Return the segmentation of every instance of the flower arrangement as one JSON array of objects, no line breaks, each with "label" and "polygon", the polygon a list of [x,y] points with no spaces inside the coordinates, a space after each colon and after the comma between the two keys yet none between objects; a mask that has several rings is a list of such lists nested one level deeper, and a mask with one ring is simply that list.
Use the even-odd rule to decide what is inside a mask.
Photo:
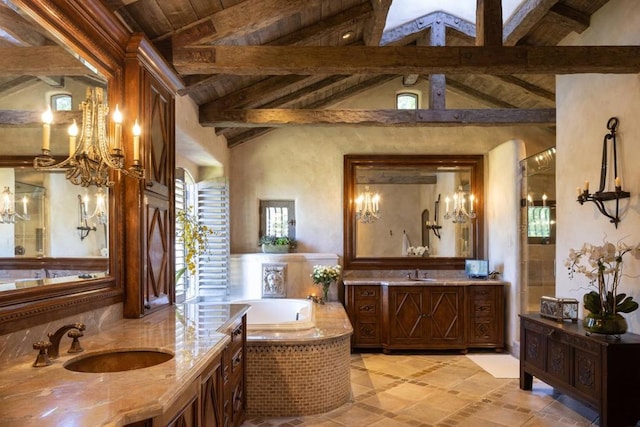
[{"label": "flower arrangement", "polygon": [[213,229],[201,223],[192,212],[192,206],[186,210],[179,210],[176,214],[176,220],[179,225],[177,233],[177,239],[184,245],[185,251],[185,266],[177,271],[175,280],[178,281],[183,274],[187,271],[194,275],[196,268],[196,256],[201,253],[209,253],[209,236],[213,234]]},{"label": "flower arrangement", "polygon": [[313,265],[313,271],[311,275],[314,284],[318,284],[322,285],[323,289],[323,301],[328,301],[328,293],[331,283],[337,281],[340,276],[341,272],[341,265],[336,265],[332,267],[323,265]]},{"label": "flower arrangement", "polygon": [[419,246],[415,247],[411,246],[407,249],[407,255],[410,256],[423,256],[425,253],[428,254],[429,248],[425,246]]},{"label": "flower arrangement", "polygon": [[576,273],[584,275],[595,289],[584,295],[584,306],[592,315],[604,318],[609,317],[615,317],[617,313],[629,313],[638,309],[638,303],[633,301],[633,297],[617,292],[622,277],[623,257],[628,253],[632,254],[636,259],[640,258],[640,244],[632,247],[622,242],[615,244],[605,241],[599,246],[586,243],[578,250],[570,249],[566,265],[569,270],[569,277],[573,278]]}]

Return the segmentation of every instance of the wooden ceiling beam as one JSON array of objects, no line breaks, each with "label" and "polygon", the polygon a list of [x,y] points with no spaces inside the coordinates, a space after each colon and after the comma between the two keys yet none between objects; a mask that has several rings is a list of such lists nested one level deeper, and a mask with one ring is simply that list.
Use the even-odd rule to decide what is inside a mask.
[{"label": "wooden ceiling beam", "polygon": [[401,47],[393,46],[374,47],[366,46],[216,46],[209,47],[182,48],[174,53],[174,68],[183,75],[198,74],[276,75],[295,74],[303,75],[320,74],[462,74],[466,73],[485,74],[563,74],[586,73],[640,73],[640,46],[528,46],[506,47],[470,47],[460,46],[442,47],[420,46]]},{"label": "wooden ceiling beam", "polygon": [[365,29],[363,37],[365,45],[370,46],[379,46],[380,44],[387,18],[388,13],[392,2],[391,0],[370,0],[373,7],[373,12],[369,22]]},{"label": "wooden ceiling beam", "polygon": [[477,0],[476,15],[476,37],[475,42],[476,46],[502,46],[503,29],[502,22],[502,7],[501,0]]},{"label": "wooden ceiling beam", "polygon": [[174,49],[190,45],[215,42],[230,37],[235,38],[253,33],[266,28],[286,18],[302,12],[308,8],[318,7],[319,0],[296,1],[292,0],[263,0],[261,1],[245,1],[224,9],[204,19],[199,20],[191,26],[180,29],[172,34],[172,44]]},{"label": "wooden ceiling beam", "polygon": [[546,23],[551,23],[566,28],[571,31],[574,31],[579,34],[585,31],[590,26],[590,16],[587,14],[561,3],[558,3],[551,8],[548,14],[544,18]]},{"label": "wooden ceiling beam", "polygon": [[59,76],[63,75],[70,76],[77,76],[89,73],[89,69],[60,46],[37,46],[31,47],[0,48],[0,58],[3,58],[3,64],[0,68],[0,77],[29,75],[36,76]]},{"label": "wooden ceiling beam", "polygon": [[414,127],[419,126],[456,126],[471,125],[475,126],[550,125],[555,124],[555,109],[488,109],[466,110],[309,110],[278,109],[256,109],[252,110],[225,110],[201,112],[199,121],[201,125],[207,127],[214,127],[218,126],[227,127],[275,127],[309,125],[316,126],[327,126],[354,125],[379,127],[396,126]]},{"label": "wooden ceiling beam", "polygon": [[514,46],[532,30],[543,18],[549,11],[560,0],[524,0],[505,23],[503,30],[504,37],[503,42],[503,46]]}]

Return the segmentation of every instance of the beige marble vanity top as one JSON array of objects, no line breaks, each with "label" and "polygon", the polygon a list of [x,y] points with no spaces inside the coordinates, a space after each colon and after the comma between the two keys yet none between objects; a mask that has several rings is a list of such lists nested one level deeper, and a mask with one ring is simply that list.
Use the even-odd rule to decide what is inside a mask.
[{"label": "beige marble vanity top", "polygon": [[[97,333],[87,329],[80,340],[85,352],[71,355],[66,353],[72,340],[65,336],[60,345],[60,358],[53,360],[51,366],[32,368],[37,352],[0,365],[0,427],[49,426],[119,426],[162,414],[231,339],[220,331],[247,312],[248,306],[236,304],[220,304],[218,315],[203,321],[197,317],[197,304],[186,304],[165,309],[140,319],[121,319],[109,328]],[[137,370],[101,374],[73,372],[64,368],[63,364],[71,359],[95,352],[102,352],[113,349],[155,349],[169,351],[175,355],[172,359],[159,365]]]},{"label": "beige marble vanity top", "polygon": [[392,278],[386,277],[384,278],[351,278],[343,280],[344,284],[349,286],[358,285],[374,285],[397,286],[427,285],[448,286],[492,285],[503,285],[507,282],[496,280],[460,278],[429,278],[411,279],[404,277]]}]

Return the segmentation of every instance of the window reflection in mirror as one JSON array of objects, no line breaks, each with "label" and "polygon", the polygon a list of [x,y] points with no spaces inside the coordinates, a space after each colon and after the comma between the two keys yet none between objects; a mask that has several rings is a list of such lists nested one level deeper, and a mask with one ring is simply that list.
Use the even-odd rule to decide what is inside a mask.
[{"label": "window reflection in mirror", "polygon": [[[474,220],[468,219],[460,224],[444,218],[448,206],[451,211],[453,194],[461,187],[468,195],[470,187],[471,172],[469,167],[449,167],[425,165],[426,166],[400,166],[372,168],[368,166],[356,166],[355,189],[356,196],[363,193],[368,186],[372,193],[379,193],[379,219],[371,223],[356,222],[356,257],[408,257],[407,248],[420,246],[429,248],[420,256],[427,257],[471,257]],[[429,225],[435,225],[440,238],[428,228]],[[443,202],[447,197],[452,200],[449,206]],[[439,209],[435,208],[439,198]],[[426,239],[427,230],[430,233]]]}]

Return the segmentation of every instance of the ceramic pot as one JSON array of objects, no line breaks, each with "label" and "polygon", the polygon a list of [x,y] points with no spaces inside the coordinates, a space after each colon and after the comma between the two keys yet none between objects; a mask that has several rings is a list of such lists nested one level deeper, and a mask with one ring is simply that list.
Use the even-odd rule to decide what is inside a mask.
[{"label": "ceramic pot", "polygon": [[287,253],[291,250],[289,245],[278,245],[262,244],[262,249],[263,253]]},{"label": "ceramic pot", "polygon": [[614,315],[599,315],[588,313],[585,318],[583,323],[585,329],[591,333],[594,333],[606,335],[617,335],[624,334],[627,330],[628,325],[625,318],[621,315],[617,313]]}]

